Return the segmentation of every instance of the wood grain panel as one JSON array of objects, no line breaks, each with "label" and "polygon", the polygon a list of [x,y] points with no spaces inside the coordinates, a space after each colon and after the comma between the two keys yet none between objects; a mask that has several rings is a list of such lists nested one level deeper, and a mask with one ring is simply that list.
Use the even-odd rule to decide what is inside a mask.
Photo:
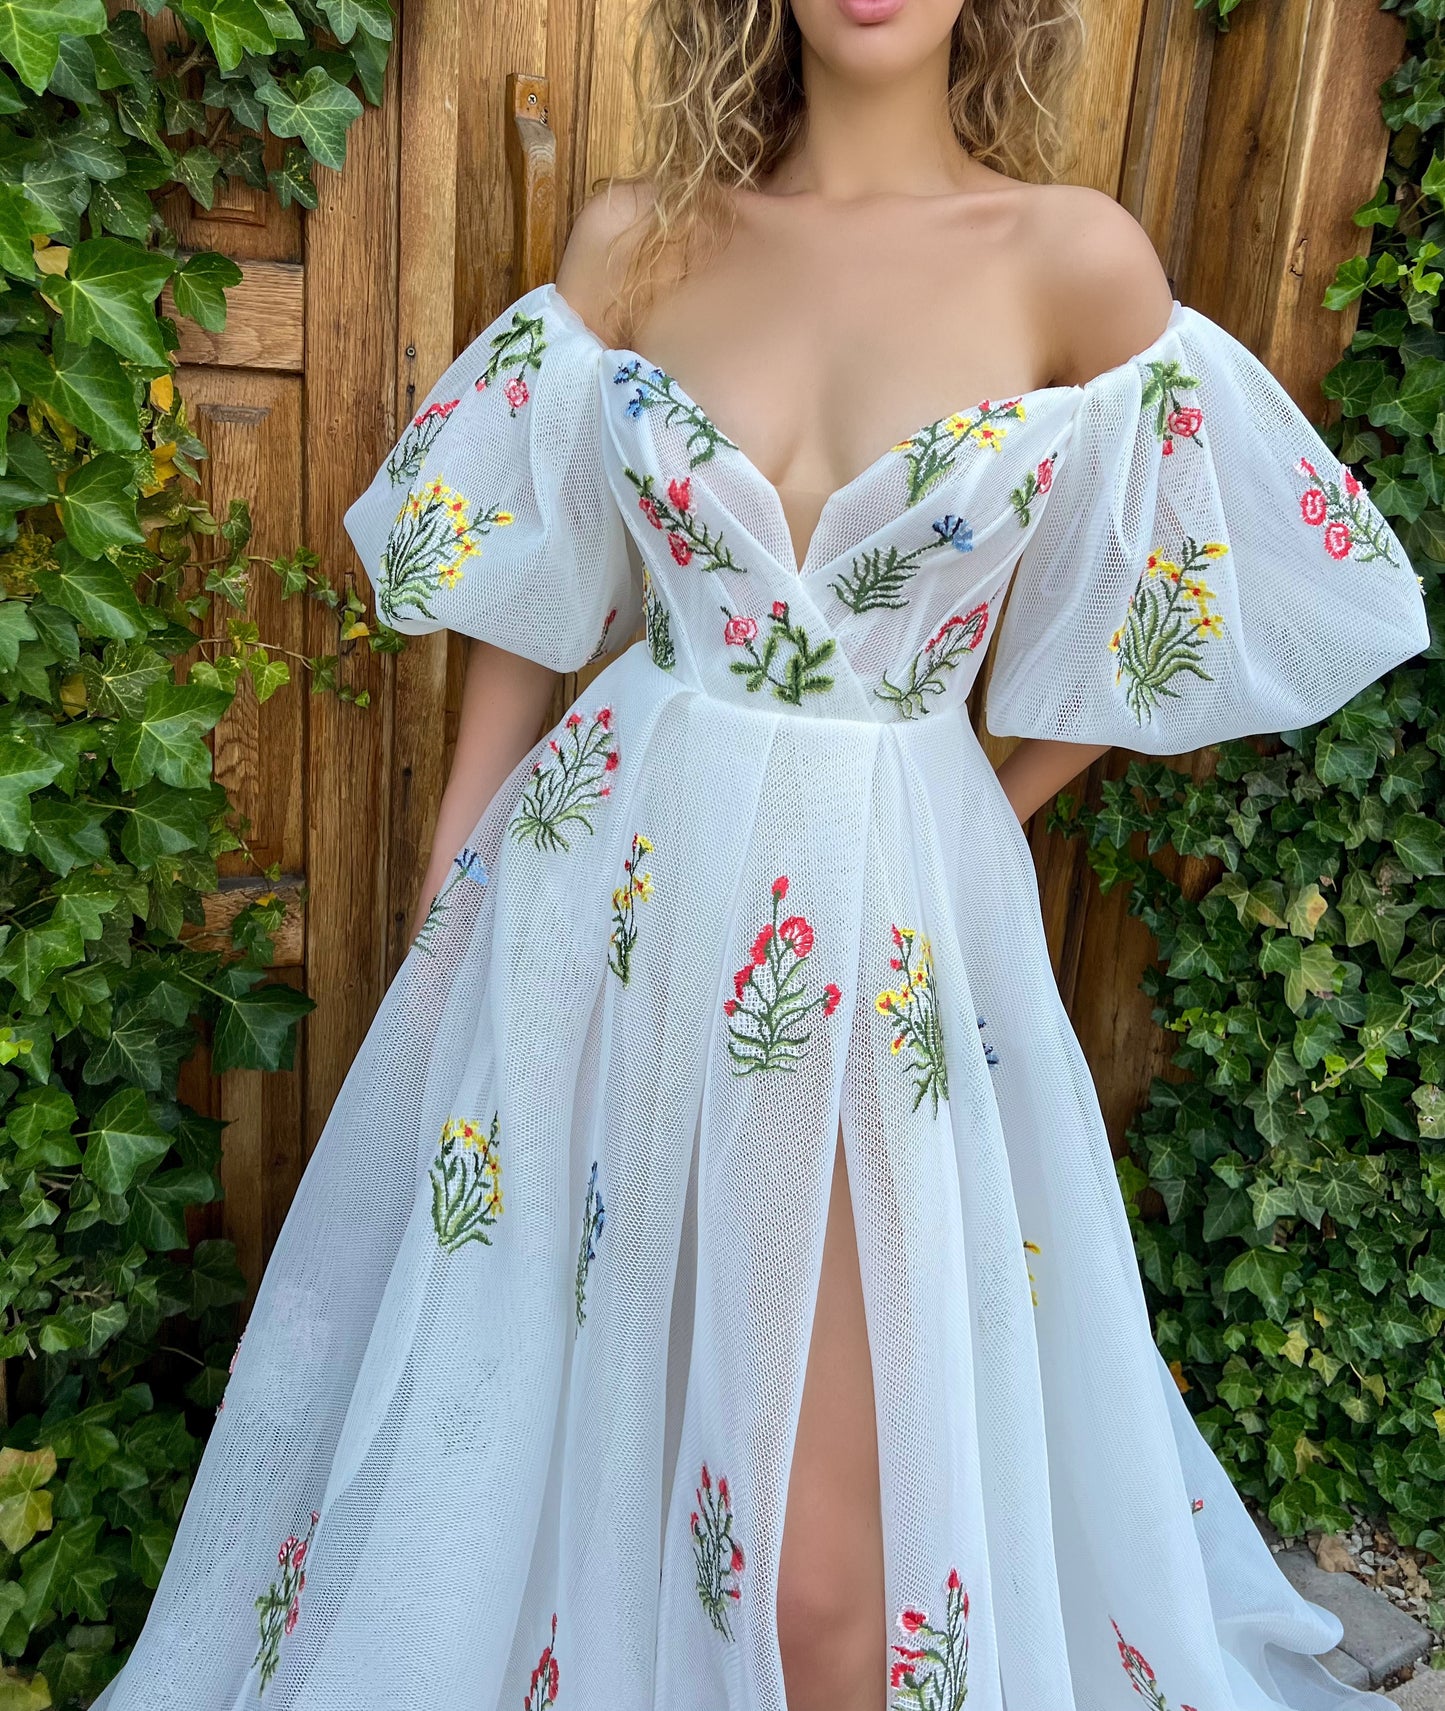
[{"label": "wood grain panel", "polygon": [[[247,261],[232,255],[242,268],[243,279],[227,291],[227,318],[224,330],[213,334],[186,317],[176,316],[179,339],[177,357],[184,364],[263,368],[299,373],[304,369],[304,280],[300,266],[291,262]],[[161,312],[176,315],[171,287],[168,283],[161,295]]]},{"label": "wood grain panel", "polygon": [[[259,705],[248,680],[243,680],[231,708],[214,735],[216,774],[238,811],[251,821],[246,836],[254,861],[240,851],[220,858],[222,874],[248,874],[277,862],[287,871],[300,872],[304,858],[303,778],[308,679],[298,656],[305,645],[305,615],[300,599],[282,600],[279,579],[260,561],[252,569],[245,616],[255,622],[267,647],[288,653],[294,681]],[[247,502],[254,524],[249,551],[260,560],[292,552],[301,541],[301,382],[290,375],[185,367],[178,378],[194,427],[210,453],[201,465],[203,494],[217,517],[236,499]],[[210,633],[222,638],[228,619],[242,615],[218,596],[212,602]]]},{"label": "wood grain panel", "polygon": [[[362,576],[341,518],[352,500],[365,489],[397,436],[398,223],[401,104],[397,92],[406,39],[404,20],[401,39],[388,64],[383,106],[367,109],[349,130],[345,172],[317,168],[319,204],[306,220],[307,405],[304,431],[306,536],[337,577]],[[391,676],[385,657],[362,652],[349,663],[354,683],[369,689],[375,705],[367,712],[319,695],[311,702],[306,770],[307,876],[314,900],[306,921],[307,988],[318,1007],[305,1021],[305,1147],[312,1148],[382,993],[386,965],[390,780],[386,722]],[[308,611],[308,650],[322,654],[336,651],[336,626],[328,613]]]}]

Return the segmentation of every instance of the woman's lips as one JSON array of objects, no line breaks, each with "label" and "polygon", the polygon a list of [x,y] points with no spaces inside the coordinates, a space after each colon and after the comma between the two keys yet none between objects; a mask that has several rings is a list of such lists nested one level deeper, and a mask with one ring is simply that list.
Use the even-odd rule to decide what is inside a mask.
[{"label": "woman's lips", "polygon": [[856,24],[867,25],[884,22],[902,9],[907,0],[837,0],[838,7],[845,17]]}]

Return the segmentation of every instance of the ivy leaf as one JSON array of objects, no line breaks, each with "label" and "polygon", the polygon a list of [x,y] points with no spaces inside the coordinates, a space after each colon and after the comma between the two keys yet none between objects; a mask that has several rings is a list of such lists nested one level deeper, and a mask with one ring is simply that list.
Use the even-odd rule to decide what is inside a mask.
[{"label": "ivy leaf", "polygon": [[173,296],[178,312],[188,316],[207,331],[220,333],[226,324],[225,290],[240,284],[244,276],[242,270],[231,258],[216,252],[200,252],[188,258],[173,279]]},{"label": "ivy leaf", "polygon": [[60,509],[69,544],[86,559],[98,559],[111,547],[124,542],[143,542],[146,538],[137,518],[133,467],[129,460],[114,452],[99,452],[70,473],[61,495]]},{"label": "ivy leaf", "polygon": [[1285,999],[1290,1009],[1299,1015],[1310,995],[1329,996],[1340,990],[1345,971],[1336,964],[1331,947],[1321,944],[1302,944],[1298,939],[1277,935],[1266,944],[1260,957],[1260,967],[1267,973],[1282,973],[1285,977]]},{"label": "ivy leaf", "polygon": [[103,0],[0,0],[0,56],[10,64],[27,86],[38,95],[45,91],[57,59],[62,38],[98,34],[106,30],[107,18]]},{"label": "ivy leaf", "polygon": [[33,999],[49,977],[58,970],[82,962],[85,952],[85,942],[78,928],[73,922],[53,922],[13,934],[0,952],[0,977],[9,980],[27,1003]]},{"label": "ivy leaf", "polygon": [[119,721],[112,746],[112,761],[126,791],[137,790],[157,776],[165,783],[180,789],[202,789],[211,781],[211,754],[203,739],[227,710],[232,698],[225,691],[186,683],[158,682],[148,689],[142,719]]},{"label": "ivy leaf", "polygon": [[126,1226],[127,1234],[153,1252],[166,1252],[186,1248],[189,1240],[185,1224],[185,1209],[190,1205],[206,1203],[216,1197],[216,1186],[210,1174],[195,1167],[182,1167],[153,1175],[138,1183],[129,1197],[131,1209]]},{"label": "ivy leaf", "polygon": [[85,346],[73,346],[58,337],[52,367],[42,395],[52,408],[87,435],[96,446],[111,453],[137,449],[142,444],[135,402],[135,387],[113,348],[95,339]]},{"label": "ivy leaf", "polygon": [[0,184],[0,269],[27,282],[35,278],[36,271],[30,233],[43,226],[43,219],[20,184]]},{"label": "ivy leaf", "polygon": [[51,281],[52,293],[64,316],[67,339],[81,346],[98,337],[123,356],[144,365],[167,365],[169,360],[152,305],[176,266],[170,258],[114,237],[85,238],[71,251],[66,276]]},{"label": "ivy leaf", "polygon": [[240,990],[241,971],[228,970],[226,983],[230,988],[215,1026],[212,1044],[212,1072],[218,1075],[231,1068],[290,1069],[294,1059],[295,1023],[315,1006],[313,999],[281,982],[268,983],[250,990]]},{"label": "ivy leaf", "polygon": [[144,1092],[138,1087],[125,1087],[110,1097],[95,1115],[84,1155],[83,1172],[103,1193],[125,1194],[139,1171],[163,1157],[170,1150],[171,1138],[157,1125]]},{"label": "ivy leaf", "polygon": [[1247,1290],[1260,1300],[1271,1319],[1281,1324],[1289,1311],[1293,1292],[1299,1285],[1298,1263],[1290,1252],[1272,1248],[1250,1248],[1235,1258],[1225,1270],[1221,1282],[1224,1292]]},{"label": "ivy leaf", "polygon": [[269,127],[280,138],[298,138],[319,163],[339,171],[345,164],[347,128],[362,111],[360,100],[347,88],[334,80],[322,66],[314,65],[301,77],[290,77],[284,86],[269,74],[256,83],[256,94],[266,107]]},{"label": "ivy leaf", "polygon": [[217,66],[223,74],[236,68],[247,54],[268,55],[276,48],[276,39],[268,24],[265,11],[255,0],[186,0],[184,11],[186,16],[195,20],[209,41],[215,53]]},{"label": "ivy leaf", "polygon": [[130,803],[121,837],[123,854],[139,869],[149,869],[163,858],[205,848],[208,834],[203,800],[193,795],[176,791],[159,782],[153,782],[138,793]]},{"label": "ivy leaf", "polygon": [[87,560],[72,550],[67,540],[55,543],[60,569],[38,573],[35,581],[48,600],[74,616],[92,635],[126,640],[142,636],[149,628],[146,614],[125,576],[106,560]]},{"label": "ivy leaf", "polygon": [[1445,874],[1445,827],[1419,813],[1408,813],[1398,818],[1389,834],[1392,845],[1411,872],[1419,876]]},{"label": "ivy leaf", "polygon": [[388,41],[392,38],[392,24],[390,10],[383,0],[321,0],[321,9],[328,21],[337,40],[344,44],[349,43],[358,27],[363,27],[372,38]]}]

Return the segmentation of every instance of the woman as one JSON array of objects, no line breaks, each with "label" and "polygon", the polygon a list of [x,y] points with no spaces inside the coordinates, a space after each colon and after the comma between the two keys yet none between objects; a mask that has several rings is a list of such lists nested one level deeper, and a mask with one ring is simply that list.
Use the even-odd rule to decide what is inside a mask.
[{"label": "woman", "polygon": [[[412,634],[449,626],[473,636],[458,745],[410,953],[353,1068],[281,1233],[149,1622],[105,1710],[226,1707],[801,1711],[1052,1711],[1325,1708],[1367,1703],[1314,1661],[1340,1629],[1285,1584],[1154,1348],[1098,1105],[1052,980],[1022,820],[1110,744],[1159,754],[1316,721],[1429,640],[1417,580],[1386,523],[1269,373],[1221,328],[1177,302],[1140,228],[1105,196],[1017,178],[1021,130],[1067,60],[1073,7],[1061,0],[654,0],[644,173],[583,209],[557,280],[511,304],[447,370],[345,518],[389,624]],[[995,775],[965,709],[1008,595],[986,718],[1022,743]],[[555,675],[616,648],[646,627],[538,741]]]}]

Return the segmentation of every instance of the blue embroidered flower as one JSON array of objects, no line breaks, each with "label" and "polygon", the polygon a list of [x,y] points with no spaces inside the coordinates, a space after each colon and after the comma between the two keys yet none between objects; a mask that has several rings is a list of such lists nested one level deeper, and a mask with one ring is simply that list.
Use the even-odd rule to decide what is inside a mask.
[{"label": "blue embroidered flower", "polygon": [[986,1061],[990,1068],[997,1067],[1000,1061],[995,1049],[981,1031],[987,1026],[986,1019],[979,1015],[977,1019],[977,1025],[980,1031],[980,1037],[985,1055]]},{"label": "blue embroidered flower", "polygon": [[961,552],[971,551],[973,547],[973,532],[970,526],[963,518],[948,514],[932,523],[932,527],[942,540]]},{"label": "blue embroidered flower", "polygon": [[577,1267],[575,1292],[577,1325],[581,1326],[585,1320],[585,1302],[588,1274],[592,1262],[596,1256],[596,1241],[603,1229],[605,1220],[602,1198],[597,1189],[598,1162],[594,1160],[591,1167],[584,1208],[582,1234]]},{"label": "blue embroidered flower", "polygon": [[636,376],[640,367],[640,362],[635,361],[621,364],[614,375],[614,384],[625,384]]}]

